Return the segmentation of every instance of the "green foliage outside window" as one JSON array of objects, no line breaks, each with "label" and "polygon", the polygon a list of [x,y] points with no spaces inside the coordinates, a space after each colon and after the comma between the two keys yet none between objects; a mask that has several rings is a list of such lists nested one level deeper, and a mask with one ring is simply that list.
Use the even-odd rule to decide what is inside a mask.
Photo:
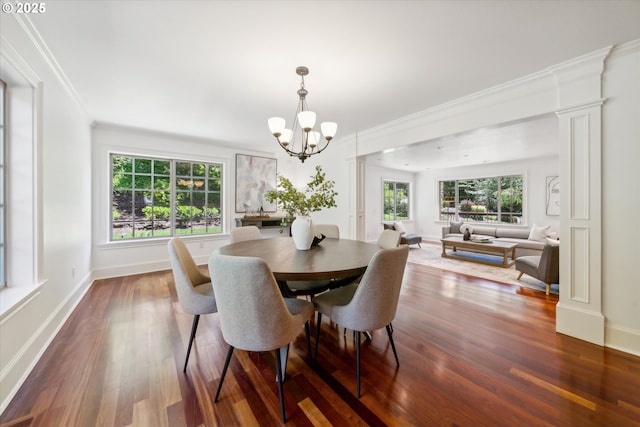
[{"label": "green foliage outside window", "polygon": [[402,220],[409,220],[409,183],[404,182],[388,181],[383,182],[383,221]]},{"label": "green foliage outside window", "polygon": [[112,155],[111,159],[112,211],[111,215],[112,231],[112,239],[131,239],[191,234],[218,233],[222,231],[221,203],[222,183],[222,165],[218,164],[138,157],[121,155]]},{"label": "green foliage outside window", "polygon": [[523,176],[519,175],[475,179],[439,181],[440,195],[439,193],[440,219],[444,221],[457,218],[473,222],[521,223],[523,210]]}]

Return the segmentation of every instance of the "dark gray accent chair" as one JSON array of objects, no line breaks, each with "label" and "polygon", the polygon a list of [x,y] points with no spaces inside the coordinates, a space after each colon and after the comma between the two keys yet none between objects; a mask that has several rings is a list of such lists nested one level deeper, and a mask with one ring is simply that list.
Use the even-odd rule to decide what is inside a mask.
[{"label": "dark gray accent chair", "polygon": [[[403,232],[400,236],[400,244],[407,245],[412,245],[416,244],[421,247],[420,243],[422,242],[422,237],[419,235],[411,233]],[[388,223],[382,223],[385,230],[389,229],[390,230],[396,230],[395,225]]]},{"label": "dark gray accent chair", "polygon": [[519,272],[518,281],[524,273],[546,283],[546,294],[549,295],[550,291],[550,285],[559,283],[559,245],[546,244],[543,249],[541,256],[524,256],[516,258],[515,263],[515,269]]}]

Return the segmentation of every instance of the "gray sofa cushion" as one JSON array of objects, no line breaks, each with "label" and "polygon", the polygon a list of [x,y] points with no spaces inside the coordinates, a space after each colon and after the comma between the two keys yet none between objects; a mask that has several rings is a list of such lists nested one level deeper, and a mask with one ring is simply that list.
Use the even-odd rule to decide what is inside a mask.
[{"label": "gray sofa cushion", "polygon": [[483,225],[475,226],[474,224],[473,229],[473,235],[479,235],[483,236],[496,237],[496,227],[482,226]]},{"label": "gray sofa cushion", "polygon": [[530,232],[529,230],[524,229],[500,228],[496,228],[496,237],[501,238],[509,238],[524,239],[528,239]]},{"label": "gray sofa cushion", "polygon": [[454,221],[450,222],[450,228],[449,233],[461,233],[460,228],[463,224],[463,222],[452,222]]}]

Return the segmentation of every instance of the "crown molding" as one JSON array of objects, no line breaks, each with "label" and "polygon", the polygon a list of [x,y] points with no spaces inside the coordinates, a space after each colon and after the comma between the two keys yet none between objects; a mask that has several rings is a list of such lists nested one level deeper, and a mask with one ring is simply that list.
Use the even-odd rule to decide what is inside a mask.
[{"label": "crown molding", "polygon": [[357,132],[362,137],[384,131],[388,129],[396,129],[399,127],[415,126],[416,122],[422,122],[429,121],[435,116],[443,116],[450,115],[452,110],[464,109],[468,109],[470,104],[478,102],[484,102],[488,96],[501,95],[507,91],[521,88],[531,84],[538,84],[542,80],[547,80],[550,76],[550,71],[547,69],[494,86],[439,105],[435,106],[371,128]]},{"label": "crown molding", "polygon": [[91,116],[82,99],[70,81],[48,46],[28,16],[23,14],[12,14],[12,15],[36,49],[40,56],[56,77],[60,83],[70,96],[84,112],[89,119]]},{"label": "crown molding", "polygon": [[624,55],[636,53],[640,50],[640,39],[638,39],[619,45],[614,46],[611,52],[607,58],[608,60],[614,57],[624,56]]},{"label": "crown molding", "polygon": [[[9,41],[4,36],[0,34],[0,55],[6,59],[16,70],[21,76],[11,75],[10,80],[16,81],[19,80],[22,82],[26,81],[31,87],[36,87],[43,81],[22,57]],[[10,69],[6,67],[3,67],[0,73],[0,75],[6,79],[5,73],[9,73]]]}]

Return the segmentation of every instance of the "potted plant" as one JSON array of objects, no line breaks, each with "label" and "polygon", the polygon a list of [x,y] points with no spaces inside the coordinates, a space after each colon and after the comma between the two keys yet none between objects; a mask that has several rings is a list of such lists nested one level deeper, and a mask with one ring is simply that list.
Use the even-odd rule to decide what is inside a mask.
[{"label": "potted plant", "polygon": [[280,204],[279,208],[286,213],[283,225],[293,220],[291,227],[292,236],[298,249],[305,250],[310,248],[314,236],[313,227],[311,222],[310,213],[319,211],[323,208],[336,207],[335,198],[338,194],[334,189],[335,181],[326,179],[326,174],[322,172],[321,166],[316,166],[316,172],[308,183],[303,191],[296,189],[290,180],[278,173],[278,186],[276,190],[267,191],[265,198],[270,202],[277,200]]}]

